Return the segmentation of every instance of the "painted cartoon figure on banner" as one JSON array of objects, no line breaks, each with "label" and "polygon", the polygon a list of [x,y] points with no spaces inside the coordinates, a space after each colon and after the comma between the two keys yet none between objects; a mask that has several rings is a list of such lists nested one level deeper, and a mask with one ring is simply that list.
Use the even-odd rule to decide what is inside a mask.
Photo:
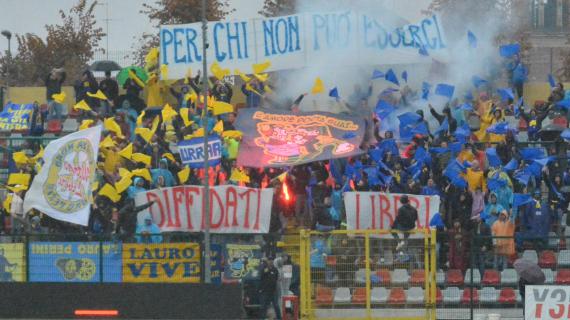
[{"label": "painted cartoon figure on banner", "polygon": [[255,277],[261,261],[261,248],[257,245],[235,245],[229,244],[226,246],[227,252],[227,260],[229,269],[225,275],[233,279],[241,279],[250,273]]},{"label": "painted cartoon figure on banner", "polygon": [[16,263],[11,263],[5,255],[5,251],[4,248],[0,248],[0,282],[10,282],[14,281],[14,279],[13,275],[14,269],[19,265]]},{"label": "painted cartoon figure on banner", "polygon": [[270,114],[263,112],[255,112],[253,118],[261,121],[257,123],[257,131],[261,136],[255,139],[255,145],[263,148],[265,154],[274,157],[268,162],[288,165],[292,165],[318,157],[324,152],[326,148],[331,148],[333,155],[337,156],[349,153],[358,148],[359,146],[335,137],[331,130],[333,128],[344,131],[354,131],[358,130],[359,126],[351,121],[337,119],[321,115],[293,116],[286,115]]},{"label": "painted cartoon figure on banner", "polygon": [[91,187],[91,177],[94,173],[96,164],[93,160],[93,148],[89,139],[78,139],[69,142],[59,149],[52,162],[49,168],[48,177],[43,186],[43,193],[49,204],[53,208],[64,213],[71,213],[79,210],[89,204],[92,196]]},{"label": "painted cartoon figure on banner", "polygon": [[78,280],[87,281],[92,280],[95,274],[96,270],[95,262],[91,259],[86,258],[76,259],[61,258],[56,261],[56,265],[63,275],[64,279],[68,281],[73,280]]}]

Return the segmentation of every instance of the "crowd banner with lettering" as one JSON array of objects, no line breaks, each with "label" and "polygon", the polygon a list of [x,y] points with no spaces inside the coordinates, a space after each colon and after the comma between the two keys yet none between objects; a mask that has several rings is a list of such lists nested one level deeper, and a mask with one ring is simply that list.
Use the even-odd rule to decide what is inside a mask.
[{"label": "crowd banner with lettering", "polygon": [[223,276],[223,281],[225,283],[238,281],[246,277],[251,277],[256,278],[259,276],[258,271],[263,255],[260,245],[226,244],[226,248],[224,252],[224,258],[225,264]]},{"label": "crowd banner with lettering", "polygon": [[[200,137],[179,142],[178,147],[180,156],[183,164],[188,165],[192,168],[203,168],[205,155],[204,148],[204,137]],[[221,162],[222,154],[222,142],[219,136],[213,135],[208,137],[208,146],[209,166],[215,166]]]},{"label": "crowd banner with lettering", "polygon": [[[445,58],[446,42],[441,22],[437,16],[428,17],[417,23],[407,24],[396,17],[392,19],[378,18],[369,12],[342,11],[344,12],[319,12],[267,18],[208,22],[208,37],[210,48],[207,58],[209,63],[218,63],[221,67],[230,69],[232,73],[238,68],[249,73],[253,64],[270,60],[271,64],[267,71],[301,68],[325,61],[334,62],[337,57],[353,57],[348,63],[355,65],[379,61],[392,64],[431,62],[425,55]],[[175,79],[183,78],[189,67],[195,70],[201,68],[202,60],[202,28],[201,23],[178,25],[161,25],[160,30],[160,62],[169,66],[169,77]]]},{"label": "crowd banner with lettering", "polygon": [[316,161],[354,156],[362,153],[360,146],[364,138],[365,126],[364,122],[361,118],[322,112],[297,113],[276,111],[263,111],[252,109],[241,109],[236,122],[236,126],[243,134],[237,161],[238,166],[255,167],[277,167],[292,166]]},{"label": "crowd banner with lettering", "polygon": [[[260,189],[241,187],[230,185],[210,187],[210,232],[215,233],[268,233],[273,195],[273,189]],[[142,225],[145,216],[149,213],[162,232],[200,232],[205,230],[205,212],[202,208],[205,198],[203,186],[195,186],[186,185],[168,188],[156,189],[136,194],[135,203],[139,206],[151,201],[155,202],[151,207],[138,213],[138,220]]]},{"label": "crowd banner with lettering", "polygon": [[525,304],[524,308],[525,320],[546,319],[569,319],[568,315],[570,312],[570,305],[568,301],[570,300],[570,286],[559,286],[553,285],[549,286],[545,285],[527,285],[525,288]]},{"label": "crowd banner with lettering", "polygon": [[33,109],[33,104],[14,104],[10,103],[5,105],[3,110],[0,114],[0,130],[25,130],[29,129],[29,123]]},{"label": "crowd banner with lettering", "polygon": [[20,243],[13,243],[8,244],[0,244],[0,282],[20,282],[25,281],[25,263],[24,244]]},{"label": "crowd banner with lettering", "polygon": [[222,246],[219,244],[211,244],[211,279],[212,283],[218,285],[222,283],[222,254],[223,256],[222,250]]},{"label": "crowd banner with lettering", "polygon": [[123,252],[123,282],[129,282],[156,283],[200,283],[200,246],[196,243],[171,243],[169,244],[125,244]]},{"label": "crowd banner with lettering", "polygon": [[[104,242],[101,247],[99,242],[29,242],[29,282],[101,282],[101,273],[103,276],[103,282],[122,282],[122,244],[115,242]],[[102,250],[103,255],[102,259],[103,267],[102,273],[101,268],[100,250]]]},{"label": "crowd banner with lettering", "polygon": [[24,201],[24,213],[34,208],[55,219],[81,225],[87,226],[93,200],[92,186],[95,176],[95,172],[97,165],[97,158],[102,128],[102,125],[76,132],[50,142],[45,149],[44,153],[42,170],[35,176],[29,190],[26,194]]},{"label": "crowd banner with lettering", "polygon": [[[383,230],[390,229],[395,218],[398,210],[401,206],[400,199],[404,194],[374,192],[346,192],[344,196],[347,218],[347,229],[351,230],[374,229],[379,229]],[[407,194],[410,204],[417,209],[418,213],[417,228],[429,227],[429,222],[434,215],[439,212],[440,200],[439,196],[427,196]]]}]

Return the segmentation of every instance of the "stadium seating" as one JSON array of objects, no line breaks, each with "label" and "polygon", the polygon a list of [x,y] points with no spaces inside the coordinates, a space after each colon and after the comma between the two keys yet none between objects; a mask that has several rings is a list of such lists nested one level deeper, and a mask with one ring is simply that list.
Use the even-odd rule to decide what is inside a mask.
[{"label": "stadium seating", "polygon": [[559,269],[557,272],[555,279],[556,279],[555,282],[556,284],[565,285],[570,285],[570,269]]},{"label": "stadium seating", "polygon": [[388,299],[389,293],[388,289],[387,289],[383,287],[375,287],[377,288],[372,288],[371,293],[371,302],[374,303],[386,303]]},{"label": "stadium seating", "polygon": [[391,282],[391,276],[390,271],[383,269],[376,271],[377,276],[379,279],[379,283],[380,283],[384,285],[389,285]]},{"label": "stadium seating", "polygon": [[445,284],[446,280],[446,273],[440,270],[436,272],[436,282],[438,286],[443,286]]},{"label": "stadium seating", "polygon": [[511,288],[504,288],[500,291],[499,300],[498,298],[499,303],[504,304],[515,304],[517,300],[515,290]]},{"label": "stadium seating", "polygon": [[461,303],[464,304],[470,304],[472,298],[473,302],[473,303],[478,304],[479,302],[479,293],[477,289],[471,288],[466,288],[465,290],[464,288],[461,298]]},{"label": "stadium seating", "polygon": [[555,268],[557,264],[556,254],[552,251],[543,251],[540,255],[539,261],[538,265],[542,268]]},{"label": "stadium seating", "polygon": [[55,119],[53,120],[49,120],[47,124],[47,128],[44,132],[56,134],[60,134],[62,130],[62,124],[60,120]]},{"label": "stadium seating", "polygon": [[[478,269],[472,269],[474,270],[468,269],[467,268],[464,279],[464,284],[467,286],[471,286],[472,284],[478,286],[481,282],[481,277],[480,273]],[[473,281],[471,281],[471,276],[473,273]]]},{"label": "stadium seating", "polygon": [[395,305],[401,305],[406,303],[406,294],[403,288],[399,287],[395,288],[392,288],[389,295],[388,300],[388,304]]},{"label": "stadium seating", "polygon": [[495,288],[491,287],[485,287],[481,290],[480,295],[480,302],[483,304],[492,304],[497,302],[498,300],[499,293]]},{"label": "stadium seating", "polygon": [[462,274],[461,270],[453,269],[452,270],[448,270],[446,277],[446,282],[448,286],[463,286],[464,284],[464,278]]},{"label": "stadium seating", "polygon": [[66,132],[67,133],[71,133],[77,131],[79,126],[76,120],[74,119],[68,118],[63,122],[63,126],[62,131]]},{"label": "stadium seating", "polygon": [[425,300],[425,295],[424,290],[420,287],[413,287],[407,290],[406,291],[407,303],[412,304],[422,304]]},{"label": "stadium seating", "polygon": [[488,286],[498,286],[500,283],[500,274],[498,271],[494,270],[486,270],[483,277],[482,282],[483,285]]},{"label": "stadium seating", "polygon": [[410,280],[410,285],[413,286],[419,286],[423,287],[425,284],[425,270],[423,269],[413,270]]},{"label": "stadium seating", "polygon": [[556,249],[558,248],[560,244],[560,240],[558,236],[555,232],[549,232],[548,239],[548,245],[550,249]]},{"label": "stadium seating", "polygon": [[437,304],[441,304],[443,301],[443,297],[442,290],[440,288],[436,288],[436,302]]},{"label": "stadium seating", "polygon": [[316,302],[317,304],[328,305],[332,304],[333,300],[333,291],[331,288],[318,286],[317,288],[316,295]]},{"label": "stadium seating", "polygon": [[337,263],[336,256],[333,256],[331,255],[326,257],[325,262],[327,266],[335,267]]},{"label": "stadium seating", "polygon": [[366,269],[359,269],[358,271],[357,269],[355,276],[355,280],[357,284],[365,284],[366,282]]},{"label": "stadium seating", "polygon": [[545,284],[553,284],[554,282],[555,277],[554,272],[550,269],[542,269],[542,270],[545,275]]},{"label": "stadium seating", "polygon": [[353,291],[352,299],[352,303],[357,304],[365,304],[366,302],[366,288],[355,288]]},{"label": "stadium seating", "polygon": [[459,288],[455,287],[447,287],[442,291],[443,301],[446,304],[459,304],[461,297],[461,292]]},{"label": "stadium seating", "polygon": [[526,250],[523,252],[522,259],[528,260],[536,264],[538,264],[538,256],[535,250]]},{"label": "stadium seating", "polygon": [[410,278],[407,270],[405,269],[396,269],[392,272],[391,281],[392,279],[392,284],[399,286],[404,286],[408,285],[409,279]]},{"label": "stadium seating", "polygon": [[334,303],[349,303],[351,300],[351,296],[350,289],[345,287],[340,287],[335,290],[334,295],[334,300],[333,298]]},{"label": "stadium seating", "polygon": [[[561,267],[570,267],[570,250],[566,249],[565,250],[561,250],[558,255],[558,266]],[[570,230],[570,228],[567,228],[567,230]]]},{"label": "stadium seating", "polygon": [[518,283],[518,276],[515,269],[506,269],[501,272],[501,285],[506,286],[516,286]]}]

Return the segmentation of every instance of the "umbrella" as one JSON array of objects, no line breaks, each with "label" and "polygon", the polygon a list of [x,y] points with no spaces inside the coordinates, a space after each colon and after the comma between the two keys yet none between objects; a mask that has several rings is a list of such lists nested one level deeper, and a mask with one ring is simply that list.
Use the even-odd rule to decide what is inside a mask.
[{"label": "umbrella", "polygon": [[531,261],[523,259],[517,259],[514,263],[514,267],[520,277],[525,280],[530,284],[541,285],[539,284],[544,284],[545,280],[545,276],[540,267],[535,263]]},{"label": "umbrella", "polygon": [[120,86],[124,85],[124,84],[129,77],[129,72],[130,70],[134,70],[137,76],[142,82],[146,83],[149,77],[147,72],[142,68],[137,66],[132,66],[121,69],[121,70],[117,76],[117,80]]},{"label": "umbrella", "polygon": [[100,61],[96,61],[90,66],[90,70],[95,72],[96,71],[106,72],[109,71],[116,71],[121,70],[121,66],[116,63],[117,62],[106,60],[98,60]]}]

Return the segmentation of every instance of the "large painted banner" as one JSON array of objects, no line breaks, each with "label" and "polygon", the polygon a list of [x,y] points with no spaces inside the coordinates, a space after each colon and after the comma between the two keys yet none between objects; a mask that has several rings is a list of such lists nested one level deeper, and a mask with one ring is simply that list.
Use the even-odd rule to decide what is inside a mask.
[{"label": "large painted banner", "polygon": [[549,286],[527,285],[525,289],[525,304],[524,308],[525,320],[554,319],[569,319],[570,310],[570,306],[569,302],[570,298],[570,286]]},{"label": "large painted banner", "polygon": [[[210,207],[210,232],[215,233],[268,233],[273,195],[273,189],[259,189],[240,187],[229,185],[210,187],[209,203]],[[149,212],[153,220],[163,232],[179,231],[190,232],[199,232],[204,231],[206,222],[204,206],[204,187],[186,185],[169,188],[157,189],[136,194],[135,202],[138,206],[152,201],[156,201],[150,208],[139,213],[138,217],[139,223],[143,223],[145,215]]]},{"label": "large painted banner", "polygon": [[[439,57],[446,47],[445,39],[441,23],[437,16],[428,17],[417,23],[409,24],[398,18],[389,19],[374,17],[372,12],[360,13],[352,11],[321,13],[320,12],[268,18],[209,22],[207,38],[210,46],[207,59],[210,64],[216,62],[233,73],[236,68],[250,73],[252,64],[263,62],[268,60],[272,63],[267,71],[289,69],[342,61],[352,65],[367,64],[376,61],[385,64],[432,62],[427,55]],[[196,70],[202,67],[202,28],[201,23],[180,25],[163,25],[160,29],[160,62],[169,66],[169,77],[176,79],[184,77],[189,67]],[[340,56],[352,58],[339,60]]]},{"label": "large painted banner", "polygon": [[93,198],[92,185],[95,178],[99,146],[102,129],[102,125],[93,127],[73,133],[52,141],[46,146],[43,157],[44,163],[41,170],[34,178],[24,200],[24,212],[27,212],[33,208],[55,219],[85,226],[88,224]]},{"label": "large painted banner", "polygon": [[172,243],[170,244],[125,244],[123,254],[123,282],[164,283],[200,283],[200,246],[196,243]]},{"label": "large painted banner", "polygon": [[[104,242],[100,249],[100,242],[29,242],[29,282],[101,282],[101,272],[103,276],[103,282],[122,282],[122,249],[120,243],[110,242]],[[103,258],[101,262],[100,255],[100,250],[102,250]],[[102,261],[103,266],[103,270],[100,269]]]},{"label": "large painted banner", "polygon": [[295,113],[275,111],[263,111],[253,109],[241,109],[237,119],[236,126],[243,134],[237,160],[238,166],[255,167],[276,167],[291,166],[316,161],[354,156],[362,153],[360,146],[364,138],[365,126],[364,121],[360,118],[321,112]]},{"label": "large painted banner", "polygon": [[11,244],[0,244],[0,282],[20,282],[25,281],[25,263],[24,244],[20,243],[15,243]]},{"label": "large painted banner", "polygon": [[227,283],[236,282],[247,276],[254,277],[258,277],[258,271],[263,255],[260,245],[231,244],[227,244],[224,254],[225,266],[223,276],[223,281]]},{"label": "large painted banner", "polygon": [[[390,229],[397,214],[398,209],[401,205],[400,200],[403,194],[372,192],[346,192],[344,196],[347,218],[347,229],[351,230],[374,229]],[[418,213],[417,228],[423,228],[430,225],[429,223],[434,214],[439,212],[440,200],[439,196],[431,196],[413,195],[407,194],[410,204],[417,209]]]},{"label": "large painted banner", "polygon": [[5,105],[3,110],[0,114],[0,130],[22,130],[29,129],[29,123],[33,109],[33,104],[10,104]]}]

